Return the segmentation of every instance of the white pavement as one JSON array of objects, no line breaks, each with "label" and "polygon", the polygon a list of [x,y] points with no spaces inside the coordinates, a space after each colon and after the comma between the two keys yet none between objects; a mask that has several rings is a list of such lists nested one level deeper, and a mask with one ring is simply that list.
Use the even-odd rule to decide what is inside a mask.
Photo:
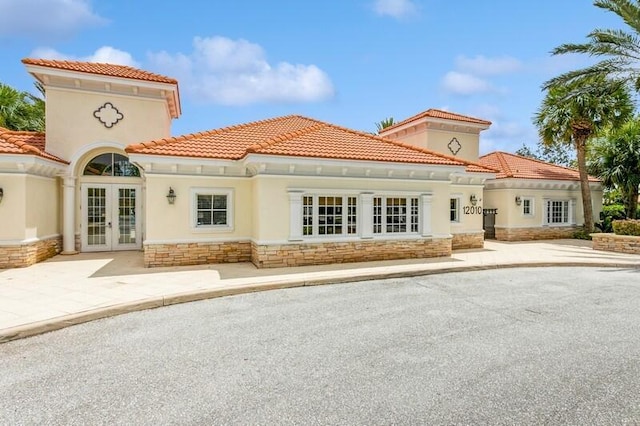
[{"label": "white pavement", "polygon": [[640,268],[640,256],[592,250],[590,242],[579,240],[553,240],[555,241],[509,243],[486,240],[484,249],[456,251],[451,258],[426,259],[357,263],[274,269],[257,269],[251,263],[203,265],[190,267],[156,268],[147,269],[142,266],[142,252],[85,253],[71,256],[59,256],[27,268],[0,270],[0,342],[29,336],[100,318],[138,310],[197,300],[269,289],[450,272],[457,271],[526,266],[575,266]]}]

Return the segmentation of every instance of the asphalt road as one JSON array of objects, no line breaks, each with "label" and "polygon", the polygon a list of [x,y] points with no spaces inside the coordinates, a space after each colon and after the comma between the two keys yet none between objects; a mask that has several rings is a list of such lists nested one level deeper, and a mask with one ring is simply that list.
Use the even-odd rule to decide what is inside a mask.
[{"label": "asphalt road", "polygon": [[275,291],[230,297],[129,314],[0,345],[0,425],[37,424],[302,424],[306,425],[455,424],[640,424],[640,271],[587,268],[543,268],[482,271]]}]

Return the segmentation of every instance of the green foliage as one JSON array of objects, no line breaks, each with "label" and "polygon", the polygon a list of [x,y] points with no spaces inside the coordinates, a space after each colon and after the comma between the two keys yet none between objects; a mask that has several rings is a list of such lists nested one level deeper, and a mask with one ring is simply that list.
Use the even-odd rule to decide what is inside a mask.
[{"label": "green foliage", "polygon": [[7,85],[0,83],[0,126],[13,130],[45,131],[45,104],[44,100],[27,92],[19,91]]},{"label": "green foliage", "polygon": [[601,216],[601,221],[596,224],[596,228],[601,232],[609,233],[613,232],[613,226],[612,224],[614,220],[626,219],[625,210],[625,206],[621,204],[603,205],[603,210]]},{"label": "green foliage", "polygon": [[621,235],[640,236],[640,220],[630,219],[626,219],[624,220],[617,220],[613,221],[613,230],[616,235]]},{"label": "green foliage", "polygon": [[622,21],[619,29],[596,29],[587,35],[588,41],[584,43],[569,43],[561,45],[552,51],[554,55],[582,53],[591,57],[601,58],[601,60],[593,65],[585,68],[568,72],[554,78],[545,83],[545,88],[572,83],[597,76],[602,77],[616,76],[636,91],[640,89],[640,68],[638,60],[640,56],[640,2],[628,0],[596,0],[593,5],[614,14]]},{"label": "green foliage", "polygon": [[620,81],[609,79],[605,77],[598,77],[580,81],[573,84],[554,86],[549,87],[541,105],[534,117],[534,123],[538,129],[542,142],[547,145],[559,143],[572,144],[577,147],[592,137],[611,127],[616,127],[626,122],[631,116],[633,112],[633,103],[630,95]]},{"label": "green foliage", "polygon": [[635,219],[638,206],[638,195],[640,183],[640,119],[634,119],[617,128],[610,129],[604,136],[593,141],[590,151],[588,169],[593,173],[600,177],[606,187],[618,189],[625,207],[627,218]]},{"label": "green foliage", "polygon": [[619,126],[629,118],[633,110],[633,105],[629,93],[621,82],[601,77],[594,77],[570,84],[549,86],[547,93],[534,117],[534,123],[538,128],[542,143],[549,145],[556,143],[572,144],[576,150],[576,164],[580,174],[581,191],[585,223],[588,232],[593,229],[593,214],[586,162],[587,143],[593,137],[599,134],[607,128]]},{"label": "green foliage", "polygon": [[573,233],[572,237],[575,239],[587,240],[591,240],[593,238],[590,236],[590,232],[583,228],[581,228]]},{"label": "green foliage", "polygon": [[392,117],[388,117],[376,123],[376,125],[378,133],[382,130],[395,124],[394,118]]}]

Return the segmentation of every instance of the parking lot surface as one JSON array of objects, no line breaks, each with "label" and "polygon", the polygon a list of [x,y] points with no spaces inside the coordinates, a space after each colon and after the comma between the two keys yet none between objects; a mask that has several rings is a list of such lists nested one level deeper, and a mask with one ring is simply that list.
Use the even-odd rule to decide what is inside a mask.
[{"label": "parking lot surface", "polygon": [[522,268],[468,272],[281,290],[221,298],[122,315],[0,345],[0,419],[5,424],[467,424],[640,424],[640,269],[566,268]]}]

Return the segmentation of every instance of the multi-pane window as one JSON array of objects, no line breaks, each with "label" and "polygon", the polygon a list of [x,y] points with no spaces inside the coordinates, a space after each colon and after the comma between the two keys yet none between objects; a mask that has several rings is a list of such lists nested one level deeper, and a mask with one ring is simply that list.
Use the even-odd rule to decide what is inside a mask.
[{"label": "multi-pane window", "polygon": [[347,235],[353,235],[357,234],[357,197],[353,196],[303,196],[303,235],[308,236]]},{"label": "multi-pane window", "polygon": [[418,232],[418,199],[416,198],[411,198],[410,225],[411,223],[411,232]]},{"label": "multi-pane window", "polygon": [[460,220],[460,199],[458,198],[451,198],[450,201],[450,221],[453,222],[459,222]]},{"label": "multi-pane window", "polygon": [[388,233],[397,233],[418,232],[418,198],[392,197],[373,197],[373,230],[374,234]]},{"label": "multi-pane window", "polygon": [[373,233],[382,233],[382,197],[374,197],[373,200]]},{"label": "multi-pane window", "polygon": [[551,200],[546,202],[546,222],[550,224],[569,224],[569,201],[565,200],[561,201]]},{"label": "multi-pane window", "polygon": [[347,197],[347,234],[357,234],[357,202],[356,197]]},{"label": "multi-pane window", "polygon": [[197,194],[197,226],[202,226],[227,225],[227,195],[223,194]]},{"label": "multi-pane window", "polygon": [[343,234],[343,197],[326,197],[322,196],[318,198],[318,235],[326,235]]},{"label": "multi-pane window", "polygon": [[522,201],[522,211],[523,215],[530,216],[534,214],[533,209],[533,199],[529,198],[523,198]]},{"label": "multi-pane window", "polygon": [[303,235],[313,235],[313,196],[303,196]]}]

